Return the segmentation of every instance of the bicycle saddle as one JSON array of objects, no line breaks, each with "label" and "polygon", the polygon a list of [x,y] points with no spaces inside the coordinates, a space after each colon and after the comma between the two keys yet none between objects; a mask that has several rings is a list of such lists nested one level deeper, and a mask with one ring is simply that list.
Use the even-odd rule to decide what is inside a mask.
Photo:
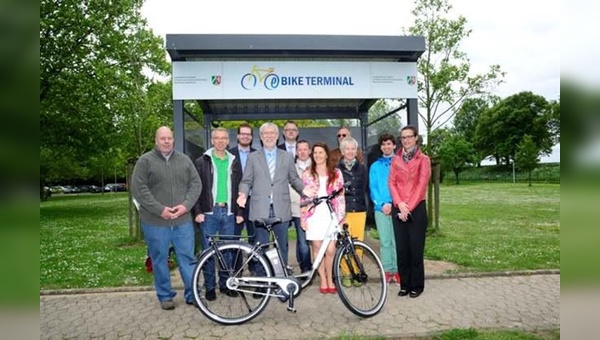
[{"label": "bicycle saddle", "polygon": [[259,218],[254,221],[255,226],[261,226],[265,227],[268,226],[272,226],[274,225],[282,222],[281,218],[275,217],[273,218]]}]

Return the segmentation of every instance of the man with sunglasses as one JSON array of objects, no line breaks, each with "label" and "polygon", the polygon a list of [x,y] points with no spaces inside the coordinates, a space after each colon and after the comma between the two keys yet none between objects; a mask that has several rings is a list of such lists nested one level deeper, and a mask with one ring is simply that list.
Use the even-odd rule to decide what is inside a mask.
[{"label": "man with sunglasses", "polygon": [[[342,156],[341,150],[340,150],[339,146],[342,140],[346,138],[351,137],[351,133],[348,127],[342,127],[337,131],[338,148],[331,150],[330,157],[334,164],[338,164]],[[358,147],[356,157],[360,164],[364,164],[364,157],[361,149]]]}]

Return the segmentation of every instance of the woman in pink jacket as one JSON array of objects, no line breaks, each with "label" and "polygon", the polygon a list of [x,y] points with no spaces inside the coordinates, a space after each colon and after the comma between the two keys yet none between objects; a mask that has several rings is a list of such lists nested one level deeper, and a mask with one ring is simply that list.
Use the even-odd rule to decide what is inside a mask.
[{"label": "woman in pink jacket", "polygon": [[431,173],[431,166],[429,157],[423,154],[417,144],[418,132],[416,127],[408,125],[400,129],[401,148],[392,162],[388,182],[393,202],[392,212],[398,267],[401,280],[401,288],[398,296],[404,296],[409,295],[412,299],[417,297],[424,291],[424,251],[427,220],[427,213],[425,200],[427,188]]},{"label": "woman in pink jacket", "polygon": [[[331,162],[329,149],[325,143],[317,143],[312,146],[311,158],[312,162],[310,167],[303,172],[302,179],[305,185],[314,189],[319,197],[326,196],[343,187],[343,177],[341,171]],[[301,226],[306,232],[306,239],[311,241],[313,253],[313,258],[316,258],[324,239],[332,236],[327,233],[329,225],[331,221],[331,214],[325,202],[322,202],[316,206],[307,206],[302,208],[301,213]],[[324,259],[319,266],[318,271],[320,278],[320,292],[323,294],[336,294],[337,291],[333,282],[332,272],[333,264],[333,257],[335,254],[335,242],[330,242],[326,251]],[[346,214],[344,193],[342,193],[332,200],[332,205],[337,219],[340,225],[344,222],[345,212]]]}]

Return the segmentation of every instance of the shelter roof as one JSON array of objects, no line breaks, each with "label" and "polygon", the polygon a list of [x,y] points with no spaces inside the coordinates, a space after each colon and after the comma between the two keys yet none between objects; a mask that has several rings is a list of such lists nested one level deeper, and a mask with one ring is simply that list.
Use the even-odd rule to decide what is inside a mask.
[{"label": "shelter roof", "polygon": [[[416,62],[425,50],[425,41],[423,37],[415,36],[363,36],[341,35],[239,35],[225,34],[221,35],[207,34],[167,34],[166,39],[166,49],[172,61],[290,61],[336,61],[345,62],[350,61],[373,62]],[[198,100],[205,114],[212,114],[216,118],[222,120],[247,120],[250,114],[253,119],[276,119],[274,115],[283,116],[287,119],[352,118],[358,118],[360,112],[366,112],[376,99],[266,99],[262,100]]]}]

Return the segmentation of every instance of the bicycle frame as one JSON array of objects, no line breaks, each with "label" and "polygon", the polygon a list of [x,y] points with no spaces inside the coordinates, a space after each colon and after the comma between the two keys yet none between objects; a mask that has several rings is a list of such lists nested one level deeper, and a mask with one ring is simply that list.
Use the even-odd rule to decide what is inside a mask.
[{"label": "bicycle frame", "polygon": [[[210,236],[210,247],[199,255],[199,263],[194,270],[194,295],[200,311],[212,320],[222,324],[239,324],[250,320],[262,312],[271,297],[278,297],[282,303],[288,301],[287,311],[296,312],[293,301],[310,283],[324,260],[329,243],[334,241],[337,249],[333,261],[334,282],[338,290],[338,295],[346,307],[355,314],[362,317],[370,317],[377,314],[386,302],[387,290],[383,267],[375,251],[364,242],[356,240],[350,235],[346,224],[341,226],[330,200],[342,191],[340,190],[327,196],[314,198],[312,202],[317,205],[325,201],[330,213],[330,221],[323,241],[315,256],[311,270],[297,275],[291,275],[283,264],[283,258],[277,238],[268,243],[251,245],[238,237],[219,236],[219,240]],[[203,268],[208,265],[212,257],[214,262],[214,267],[206,268],[211,271],[218,270],[215,274],[222,278],[227,289],[238,293],[237,311],[243,314],[229,318],[223,315],[228,311],[210,307],[216,297],[201,299],[199,290]],[[281,220],[271,218],[259,221],[267,228],[270,236],[274,236],[273,226]],[[350,287],[342,283],[342,279],[347,279],[348,274],[353,283]],[[278,260],[282,265],[282,271],[276,268]],[[267,250],[272,244],[275,249]],[[250,303],[259,300],[259,304]],[[247,294],[253,295],[250,300]],[[363,262],[367,258],[369,263]]]}]

